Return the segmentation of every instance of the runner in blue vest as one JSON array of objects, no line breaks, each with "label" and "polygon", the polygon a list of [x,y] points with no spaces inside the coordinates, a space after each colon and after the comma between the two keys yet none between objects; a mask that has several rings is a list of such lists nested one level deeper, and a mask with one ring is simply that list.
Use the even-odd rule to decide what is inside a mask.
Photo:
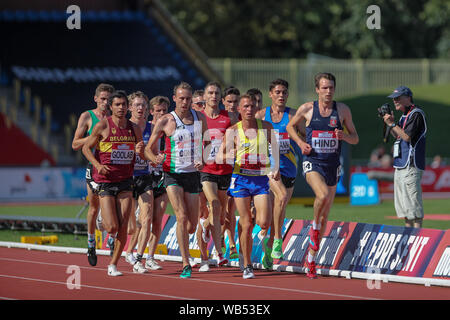
[{"label": "runner in blue vest", "polygon": [[[319,100],[305,103],[299,107],[295,115],[286,127],[290,136],[299,146],[303,155],[303,174],[315,194],[313,226],[310,230],[310,240],[308,256],[305,262],[308,278],[316,278],[316,268],[314,258],[319,249],[320,241],[326,227],[329,212],[335,196],[337,183],[340,170],[340,153],[342,141],[352,144],[358,144],[359,138],[352,120],[351,112],[348,106],[333,100],[336,83],[335,77],[329,73],[320,73],[315,76],[315,88]],[[300,125],[302,129],[299,136],[296,127]]]},{"label": "runner in blue vest", "polygon": [[[263,239],[263,248],[264,254],[262,260],[263,267],[271,270],[273,263],[273,258],[279,259],[282,258],[282,228],[286,212],[287,205],[293,193],[295,181],[297,174],[297,160],[295,154],[294,146],[287,132],[286,127],[290,120],[295,114],[295,110],[286,106],[289,93],[288,90],[289,87],[288,82],[282,79],[276,79],[271,82],[269,88],[269,96],[272,101],[271,105],[259,111],[256,116],[257,119],[261,119],[269,122],[277,132],[277,139],[279,147],[279,158],[281,179],[278,180],[270,179],[270,186],[272,198],[273,214],[273,221],[270,236]],[[274,154],[271,155],[272,163]]]},{"label": "runner in blue vest", "polygon": [[398,123],[395,123],[393,114],[386,114],[383,119],[387,125],[391,127],[391,133],[396,139],[393,149],[394,166],[395,170],[394,179],[394,201],[396,213],[399,218],[404,218],[407,227],[421,228],[424,214],[423,209],[421,182],[422,175],[425,168],[425,152],[427,125],[424,112],[418,106],[414,105],[411,91],[408,87],[400,86],[388,97],[393,99],[396,110],[400,111],[403,113]]}]

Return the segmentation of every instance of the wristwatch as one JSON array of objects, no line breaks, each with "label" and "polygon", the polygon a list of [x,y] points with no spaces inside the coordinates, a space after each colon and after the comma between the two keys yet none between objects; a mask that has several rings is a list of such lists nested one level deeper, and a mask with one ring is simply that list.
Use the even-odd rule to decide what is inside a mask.
[{"label": "wristwatch", "polygon": [[397,125],[394,123],[389,126],[391,129],[395,127]]}]

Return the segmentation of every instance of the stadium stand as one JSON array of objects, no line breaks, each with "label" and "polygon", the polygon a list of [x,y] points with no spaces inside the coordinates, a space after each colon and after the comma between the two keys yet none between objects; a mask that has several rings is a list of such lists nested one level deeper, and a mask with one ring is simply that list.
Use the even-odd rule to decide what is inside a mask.
[{"label": "stadium stand", "polygon": [[[109,83],[129,93],[138,90],[145,92],[149,97],[159,95],[172,96],[172,87],[181,81],[189,82],[194,89],[201,88],[210,80],[222,82],[220,78],[207,63],[206,58],[189,38],[170,18],[168,14],[157,1],[152,1],[138,11],[120,10],[82,10],[81,15],[81,29],[67,29],[66,22],[70,15],[64,10],[0,10],[0,35],[3,45],[0,54],[1,71],[0,82],[1,86],[11,86],[15,78],[21,81],[20,101],[24,101],[23,88],[29,88],[33,94],[40,97],[42,105],[49,106],[51,113],[51,121],[47,118],[48,114],[41,106],[37,117],[42,125],[50,121],[49,129],[53,135],[73,135],[75,120],[83,110],[94,107],[93,97],[96,86],[101,82]],[[29,106],[31,113],[36,113],[35,99],[31,99]],[[61,148],[72,152],[66,146]]]}]

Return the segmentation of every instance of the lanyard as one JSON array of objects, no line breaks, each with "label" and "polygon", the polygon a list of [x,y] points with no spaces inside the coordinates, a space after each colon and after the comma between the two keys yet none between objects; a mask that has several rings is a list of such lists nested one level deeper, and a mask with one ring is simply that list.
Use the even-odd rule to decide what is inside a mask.
[{"label": "lanyard", "polygon": [[404,130],[407,120],[411,112],[415,107],[413,104],[410,110],[409,110],[402,125],[402,129]]}]

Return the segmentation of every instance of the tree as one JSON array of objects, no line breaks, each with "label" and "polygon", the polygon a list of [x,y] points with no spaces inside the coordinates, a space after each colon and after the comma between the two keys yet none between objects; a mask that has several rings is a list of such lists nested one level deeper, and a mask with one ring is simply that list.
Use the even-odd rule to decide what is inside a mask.
[{"label": "tree", "polygon": [[381,11],[381,29],[367,29],[366,21],[369,16],[366,12],[367,7],[372,4],[373,0],[340,0],[318,1],[311,0],[301,1],[283,0],[264,2],[257,0],[230,0],[226,1],[214,0],[196,0],[188,4],[183,0],[165,0],[164,4],[209,57],[262,58],[303,58],[310,52],[338,58],[424,58],[449,57],[450,39],[450,29],[449,24],[450,2],[446,0],[412,0],[408,1],[380,0],[376,2]]}]

